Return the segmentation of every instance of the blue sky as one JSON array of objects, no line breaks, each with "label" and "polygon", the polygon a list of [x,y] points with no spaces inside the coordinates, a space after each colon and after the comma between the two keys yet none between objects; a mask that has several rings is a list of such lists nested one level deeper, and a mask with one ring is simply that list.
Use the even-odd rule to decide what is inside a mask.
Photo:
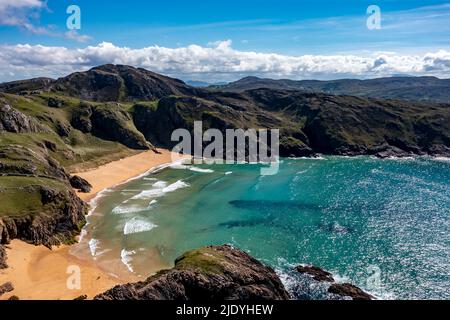
[{"label": "blue sky", "polygon": [[[272,53],[289,56],[320,55],[356,55],[367,57],[382,52],[410,55],[424,55],[442,50],[450,51],[450,1],[418,0],[407,1],[379,0],[320,0],[310,1],[292,0],[190,1],[186,0],[158,1],[130,0],[126,1],[86,0],[47,0],[45,6],[41,0],[0,0],[0,45],[6,47],[21,45],[56,47],[72,50],[111,42],[115,47],[137,49],[155,46],[169,48],[185,48],[194,44],[203,48],[214,47],[220,41],[231,40],[229,47],[239,52]],[[81,9],[81,19],[82,27],[75,36],[70,36],[66,27],[66,7],[76,3]],[[381,10],[382,26],[381,30],[369,30],[366,25],[367,16],[366,11],[370,4],[377,4]],[[25,72],[17,72],[18,67],[11,71],[0,69],[0,80],[17,77]],[[347,71],[328,74],[324,72],[317,77],[334,77],[346,75]],[[22,2],[27,4],[19,8],[8,9],[7,4]],[[6,18],[12,13],[18,17],[13,23]],[[271,75],[281,78],[283,72]],[[309,75],[293,74],[298,78]],[[241,76],[241,67],[235,76]],[[207,78],[212,76],[208,70]],[[88,64],[80,66],[85,68]]]}]

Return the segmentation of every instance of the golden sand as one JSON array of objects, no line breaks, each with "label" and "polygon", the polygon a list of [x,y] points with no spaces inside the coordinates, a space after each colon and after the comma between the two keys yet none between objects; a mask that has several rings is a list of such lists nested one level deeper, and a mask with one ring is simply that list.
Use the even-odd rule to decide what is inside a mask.
[{"label": "golden sand", "polygon": [[[70,246],[61,246],[51,250],[43,246],[34,246],[18,240],[14,240],[7,247],[7,263],[10,267],[0,271],[0,284],[10,281],[15,289],[10,293],[3,295],[0,299],[8,299],[12,294],[24,300],[51,300],[60,299],[64,300],[76,298],[85,294],[90,299],[115,285],[137,280],[132,276],[118,278],[103,271],[91,259],[84,260],[76,257],[69,252]],[[78,193],[79,197],[86,201],[93,199],[97,193],[104,189],[119,185],[134,177],[141,175],[155,167],[169,163],[178,157],[167,150],[158,149],[160,154],[148,151],[106,164],[92,170],[79,173],[75,173],[90,182],[93,187],[89,194]],[[79,281],[74,281],[78,269],[80,273]],[[79,283],[81,289],[77,289]]]}]

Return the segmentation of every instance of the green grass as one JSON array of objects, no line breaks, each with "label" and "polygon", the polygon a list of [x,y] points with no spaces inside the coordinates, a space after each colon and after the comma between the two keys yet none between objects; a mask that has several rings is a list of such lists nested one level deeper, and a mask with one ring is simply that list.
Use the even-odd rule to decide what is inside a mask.
[{"label": "green grass", "polygon": [[202,249],[193,250],[188,252],[184,254],[175,261],[175,267],[181,270],[192,269],[196,269],[203,272],[215,274],[222,274],[224,271],[224,266],[228,263],[226,259],[218,252],[210,248],[200,248]]},{"label": "green grass", "polygon": [[0,176],[0,201],[1,205],[0,210],[0,217],[3,216],[11,217],[24,216],[42,211],[43,207],[41,200],[40,186],[44,185],[49,188],[56,190],[63,190],[67,188],[65,184],[56,180],[52,179],[32,177],[8,177]]}]

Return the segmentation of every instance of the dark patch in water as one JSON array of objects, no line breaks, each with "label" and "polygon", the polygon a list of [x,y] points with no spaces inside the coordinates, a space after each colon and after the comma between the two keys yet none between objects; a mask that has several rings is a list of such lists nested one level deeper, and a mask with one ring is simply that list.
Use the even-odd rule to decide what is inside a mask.
[{"label": "dark patch in water", "polygon": [[251,220],[237,220],[220,223],[219,222],[218,227],[225,227],[229,229],[239,227],[251,227],[269,222],[270,219],[253,219]]},{"label": "dark patch in water", "polygon": [[335,222],[333,223],[324,223],[322,222],[318,224],[318,226],[320,229],[330,233],[334,233],[345,234],[354,232],[354,230],[352,227],[343,225],[340,224]]},{"label": "dark patch in water", "polygon": [[301,211],[305,210],[312,211],[319,211],[322,209],[321,206],[314,204],[296,201],[282,201],[260,200],[235,200],[228,202],[233,206],[241,209],[262,210],[276,211],[278,212],[284,210],[297,210]]}]

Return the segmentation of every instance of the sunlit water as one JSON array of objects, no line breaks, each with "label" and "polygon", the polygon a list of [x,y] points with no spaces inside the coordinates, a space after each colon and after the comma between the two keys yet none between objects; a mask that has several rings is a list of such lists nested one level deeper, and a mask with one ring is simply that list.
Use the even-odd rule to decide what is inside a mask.
[{"label": "sunlit water", "polygon": [[353,158],[327,157],[323,159],[283,159],[278,174],[271,176],[260,176],[260,165],[242,165],[185,166],[177,165],[160,170],[103,193],[97,200],[96,206],[77,251],[91,256],[103,267],[114,273],[130,273],[144,277],[157,270],[171,265],[176,257],[187,250],[207,245],[228,243],[240,248],[277,269],[280,274],[301,263],[314,264],[332,272],[338,280],[349,281],[382,298],[413,299],[450,298],[450,162],[426,159],[380,160],[364,157]]}]

